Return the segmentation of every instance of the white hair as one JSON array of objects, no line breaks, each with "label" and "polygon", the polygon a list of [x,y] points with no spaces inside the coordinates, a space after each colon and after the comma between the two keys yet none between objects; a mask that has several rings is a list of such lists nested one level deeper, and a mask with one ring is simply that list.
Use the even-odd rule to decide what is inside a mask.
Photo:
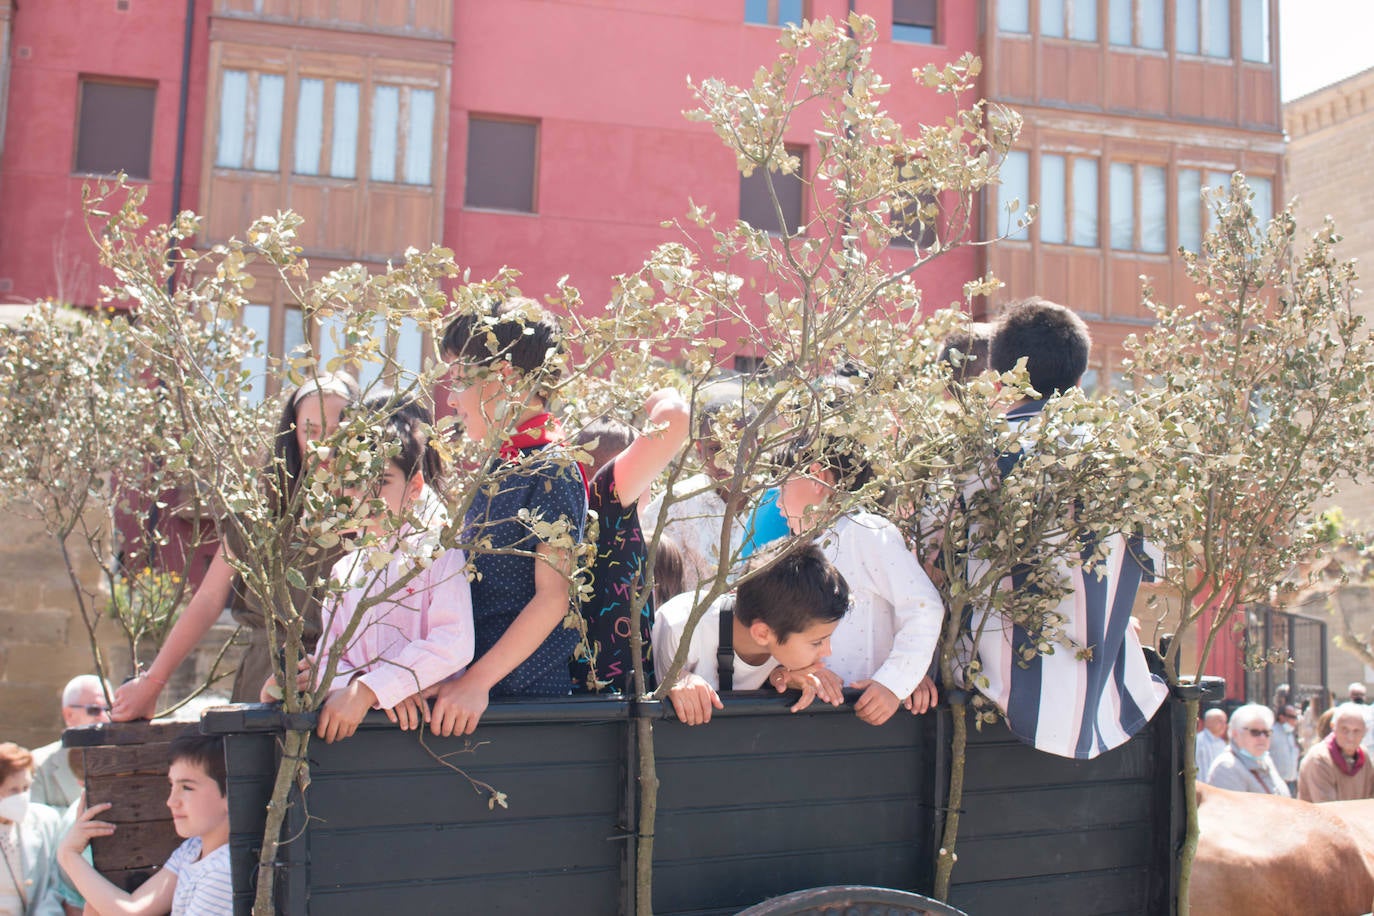
[{"label": "white hair", "polygon": [[1352,702],[1345,702],[1334,707],[1331,718],[1331,724],[1334,729],[1341,719],[1350,718],[1359,721],[1362,725],[1367,723],[1364,710],[1368,707]]},{"label": "white hair", "polygon": [[62,703],[64,707],[78,704],[86,691],[94,691],[104,696],[104,691],[109,691],[109,685],[96,675],[84,674],[73,678],[66,684],[62,692]]},{"label": "white hair", "polygon": [[1265,728],[1272,728],[1274,724],[1274,714],[1270,708],[1262,704],[1247,704],[1235,709],[1230,718],[1228,731],[1233,735],[1238,729],[1246,727],[1257,719],[1263,720]]},{"label": "white hair", "polygon": [[1204,713],[1203,720],[1204,722],[1216,720],[1219,716],[1223,721],[1226,717],[1226,713],[1223,709],[1214,707],[1214,708],[1208,710]]}]

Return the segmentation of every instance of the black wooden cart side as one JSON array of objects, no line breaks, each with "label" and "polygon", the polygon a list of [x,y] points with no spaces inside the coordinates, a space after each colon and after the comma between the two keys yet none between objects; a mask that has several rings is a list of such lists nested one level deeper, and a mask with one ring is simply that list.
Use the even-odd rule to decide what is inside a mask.
[{"label": "black wooden cart side", "polygon": [[[355,736],[337,745],[310,744],[311,782],[304,805],[293,808],[283,860],[282,911],[315,916],[436,912],[607,914],[633,913],[635,752],[632,716],[662,716],[658,705],[581,697],[557,702],[493,702],[468,752],[448,759],[508,795],[509,809],[490,808],[487,797],[432,757],[464,750],[462,739],[419,739],[372,713]],[[661,787],[655,845],[655,913],[681,915],[734,914],[771,896],[826,884],[866,884],[930,893],[949,766],[949,708],[919,717],[900,714],[880,729],[862,724],[849,709],[820,708],[793,716],[776,696],[739,694],[707,727],[689,728],[661,718],[653,730]],[[1067,761],[1023,747],[1000,725],[970,732],[964,812],[951,902],[971,914],[1171,914],[1178,844],[1182,841],[1179,748],[1183,705],[1172,701],[1134,741],[1093,761]],[[226,736],[237,913],[249,913],[254,867],[283,718],[274,708],[249,705],[208,711],[201,728]]]}]

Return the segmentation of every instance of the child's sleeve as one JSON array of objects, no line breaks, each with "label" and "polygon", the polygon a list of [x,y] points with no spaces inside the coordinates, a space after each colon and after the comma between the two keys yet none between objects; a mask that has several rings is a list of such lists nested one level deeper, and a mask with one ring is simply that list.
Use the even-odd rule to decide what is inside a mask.
[{"label": "child's sleeve", "polygon": [[[656,677],[659,683],[663,683],[669,668],[679,648],[686,621],[690,615],[696,593],[688,592],[673,598],[663,604],[657,611],[651,637]],[[695,670],[696,659],[690,654],[681,671],[688,672]],[[698,629],[705,624],[710,615],[706,614],[698,624]],[[693,639],[689,649],[695,649],[698,640]]]},{"label": "child's sleeve", "polygon": [[[390,709],[407,697],[442,681],[461,670],[472,660],[475,648],[471,593],[465,571],[466,559],[462,551],[455,549],[446,552],[434,561],[430,568],[413,580],[424,593],[419,602],[423,619],[421,625],[422,637],[407,643],[394,654],[377,660],[359,680],[371,689],[377,697],[377,708]],[[396,613],[414,613],[401,607]]]},{"label": "child's sleeve", "polygon": [[537,476],[530,489],[528,507],[539,520],[552,523],[565,518],[571,525],[573,539],[580,541],[583,536],[588,507],[588,492],[577,465],[569,460],[565,462],[552,457],[533,468]]},{"label": "child's sleeve", "polygon": [[864,529],[868,535],[860,546],[860,558],[877,592],[889,602],[893,610],[893,647],[887,658],[880,663],[870,678],[891,690],[899,699],[909,696],[926,675],[935,652],[944,615],[943,603],[938,591],[907,546],[898,529],[885,520],[879,527]]}]

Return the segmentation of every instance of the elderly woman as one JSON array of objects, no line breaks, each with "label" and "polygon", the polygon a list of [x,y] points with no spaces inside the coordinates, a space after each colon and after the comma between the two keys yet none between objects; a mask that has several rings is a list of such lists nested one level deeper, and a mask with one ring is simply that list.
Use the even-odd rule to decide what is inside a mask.
[{"label": "elderly woman", "polygon": [[28,916],[62,916],[64,911],[58,892],[55,852],[59,836],[60,813],[44,805],[30,803],[30,789],[33,779],[33,757],[29,751],[11,742],[0,743],[0,861],[0,913]]},{"label": "elderly woman", "polygon": [[1206,783],[1218,788],[1242,792],[1262,793],[1291,798],[1288,787],[1279,774],[1269,754],[1274,724],[1274,713],[1265,705],[1249,704],[1240,707],[1232,713],[1228,726],[1229,746],[1214,760]]},{"label": "elderly woman", "polygon": [[1341,801],[1374,798],[1374,770],[1367,750],[1360,745],[1367,732],[1363,706],[1353,703],[1344,703],[1332,710],[1332,734],[1311,748],[1304,757],[1299,770],[1298,798],[1313,802]]}]

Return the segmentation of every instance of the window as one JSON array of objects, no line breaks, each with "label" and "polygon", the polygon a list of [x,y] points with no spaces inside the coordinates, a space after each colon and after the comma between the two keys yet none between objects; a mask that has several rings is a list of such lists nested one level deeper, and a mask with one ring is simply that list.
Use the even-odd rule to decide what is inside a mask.
[{"label": "window", "polygon": [[1149,253],[1163,253],[1167,247],[1166,226],[1167,205],[1165,200],[1166,170],[1161,166],[1112,163],[1109,174],[1110,194],[1111,246],[1117,250],[1136,250]]},{"label": "window", "polygon": [[242,325],[253,333],[253,338],[258,345],[256,354],[243,359],[242,368],[248,372],[247,388],[242,397],[247,403],[255,405],[261,403],[266,397],[267,370],[268,364],[266,355],[270,350],[270,338],[271,306],[264,304],[248,304],[243,307],[241,317]]},{"label": "window", "polygon": [[[1000,182],[997,191],[998,210],[992,235],[996,237],[1004,235],[1011,240],[1024,241],[1028,239],[1028,229],[1016,229],[1016,221],[1023,216],[1029,203],[1029,154],[1024,151],[1014,150],[1007,153],[999,169]],[[1013,203],[1017,207],[1012,211]]]},{"label": "window", "polygon": [[1096,158],[1047,153],[1040,156],[1040,210],[1039,229],[1041,242],[1052,244],[1070,244],[1083,247],[1095,247],[1098,243],[1097,213],[1098,191],[1098,163]]},{"label": "window", "polygon": [[1231,58],[1230,11],[1229,0],[1176,0],[1176,36],[1177,49],[1180,53],[1199,54],[1212,57]]},{"label": "window", "polygon": [[893,16],[892,37],[893,41],[929,44],[934,44],[937,40],[938,12],[938,0],[893,0]]},{"label": "window", "polygon": [[748,23],[778,26],[801,25],[805,13],[803,0],[745,0],[744,22]]},{"label": "window", "polygon": [[735,371],[743,375],[753,376],[762,374],[767,368],[765,359],[761,356],[735,355],[733,359],[733,367]]},{"label": "window", "polygon": [[431,184],[432,151],[435,120],[435,94],[433,90],[380,84],[374,86],[371,116],[370,157],[369,178],[374,181],[422,185]]},{"label": "window", "polygon": [[239,70],[224,70],[222,76],[220,110],[215,167],[273,172],[279,170],[285,81],[283,75]]},{"label": "window", "polygon": [[1266,63],[1270,62],[1270,38],[1269,5],[1268,0],[1241,0],[1241,42],[1242,58],[1247,61]]},{"label": "window", "polygon": [[1067,37],[1074,40],[1097,41],[1097,0],[1040,0],[1040,31],[1043,36],[1054,37]]},{"label": "window", "polygon": [[938,237],[936,218],[922,219],[921,212],[939,203],[934,194],[922,194],[913,198],[908,196],[904,202],[894,206],[891,218],[893,227],[901,227],[901,233],[891,239],[890,246],[922,249],[928,249],[934,246]]},{"label": "window", "polygon": [[997,7],[997,24],[999,31],[1025,34],[1031,32],[1030,19],[1029,0],[999,0]]},{"label": "window", "polygon": [[465,202],[466,207],[525,212],[535,212],[536,201],[535,197],[538,125],[533,123],[473,117],[469,119]]},{"label": "window", "polygon": [[1215,214],[1209,203],[1202,198],[1204,188],[1229,188],[1231,172],[1217,170],[1180,169],[1177,177],[1178,197],[1178,245],[1194,252],[1200,251],[1204,231],[1209,231],[1215,223]]},{"label": "window", "polygon": [[74,170],[78,174],[109,174],[122,171],[137,179],[149,179],[156,90],[154,86],[81,79]]},{"label": "window", "polygon": [[1113,46],[1130,46],[1161,51],[1165,46],[1165,13],[1164,0],[1110,0],[1109,15],[1109,40]]},{"label": "window", "polygon": [[[796,235],[803,221],[803,201],[805,153],[804,148],[788,146],[787,152],[799,159],[801,163],[795,171],[785,175],[779,172],[769,173],[764,168],[757,168],[747,177],[741,176],[739,197],[740,219],[757,229],[776,234]],[[778,202],[776,208],[769,190],[769,180]],[[779,225],[779,208],[784,224]]]},{"label": "window", "polygon": [[1273,198],[1273,186],[1272,179],[1264,177],[1247,176],[1247,180],[1253,194],[1252,208],[1261,230],[1265,228],[1273,216],[1274,211]]},{"label": "window", "polygon": [[356,179],[356,160],[359,112],[359,83],[303,77],[299,82],[295,131],[294,172],[301,175],[326,175],[337,178]]}]

